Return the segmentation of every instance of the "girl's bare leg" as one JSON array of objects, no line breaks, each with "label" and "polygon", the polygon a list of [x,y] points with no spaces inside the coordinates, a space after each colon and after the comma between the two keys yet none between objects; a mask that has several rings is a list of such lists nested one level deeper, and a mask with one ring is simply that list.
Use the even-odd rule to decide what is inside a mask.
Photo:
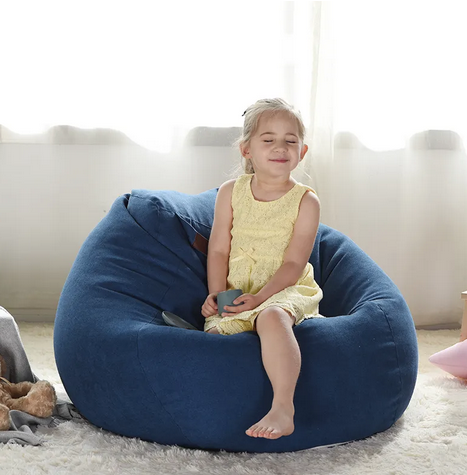
[{"label": "girl's bare leg", "polygon": [[247,430],[246,434],[252,437],[262,437],[270,439],[276,439],[282,436],[290,435],[294,430],[294,406],[293,401],[296,384],[299,375],[301,363],[301,353],[292,328],[296,320],[284,310],[278,307],[270,307],[263,310],[256,319],[256,330],[260,338],[263,364],[273,387],[273,400],[271,409],[262,419]]}]

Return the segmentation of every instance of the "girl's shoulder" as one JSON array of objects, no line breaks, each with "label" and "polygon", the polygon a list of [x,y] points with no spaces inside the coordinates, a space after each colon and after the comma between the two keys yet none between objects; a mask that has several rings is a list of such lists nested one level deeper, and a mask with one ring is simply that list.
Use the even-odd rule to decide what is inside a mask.
[{"label": "girl's shoulder", "polygon": [[219,188],[219,190],[224,189],[234,188],[233,187],[237,179],[236,178],[225,181]]},{"label": "girl's shoulder", "polygon": [[304,192],[308,191],[315,195],[317,195],[316,191],[310,186],[302,183],[296,180],[292,180],[295,182],[296,189],[297,188],[303,191]]},{"label": "girl's shoulder", "polygon": [[243,199],[247,196],[246,191],[250,181],[252,175],[245,174],[239,176],[236,178],[228,180],[221,185],[218,192],[218,197],[220,196],[222,200],[226,202],[230,202],[232,207],[237,204]]},{"label": "girl's shoulder", "polygon": [[294,189],[296,190],[296,195],[299,201],[299,211],[301,214],[308,213],[313,210],[320,209],[320,201],[318,196],[315,190],[311,187],[300,182],[296,182]]},{"label": "girl's shoulder", "polygon": [[219,188],[219,191],[223,190],[232,192],[235,186],[238,185],[244,184],[249,181],[252,175],[247,174],[243,174],[235,178],[225,181]]},{"label": "girl's shoulder", "polygon": [[299,216],[311,216],[315,215],[319,216],[321,205],[320,201],[315,191],[311,188],[303,184],[303,193],[300,200],[299,207]]},{"label": "girl's shoulder", "polygon": [[236,180],[237,179],[233,179],[229,180],[225,181],[227,182],[222,183],[218,189],[218,193],[217,196],[218,200],[225,196],[231,198]]}]

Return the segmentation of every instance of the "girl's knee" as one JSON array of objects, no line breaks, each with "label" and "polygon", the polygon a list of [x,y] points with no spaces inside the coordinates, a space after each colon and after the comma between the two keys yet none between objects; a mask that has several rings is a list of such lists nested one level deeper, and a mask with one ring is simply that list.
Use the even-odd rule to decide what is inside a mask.
[{"label": "girl's knee", "polygon": [[273,325],[277,325],[288,326],[292,327],[295,323],[295,317],[285,310],[280,307],[272,306],[261,311],[258,315],[256,319],[255,324],[256,329],[258,329],[258,326]]}]

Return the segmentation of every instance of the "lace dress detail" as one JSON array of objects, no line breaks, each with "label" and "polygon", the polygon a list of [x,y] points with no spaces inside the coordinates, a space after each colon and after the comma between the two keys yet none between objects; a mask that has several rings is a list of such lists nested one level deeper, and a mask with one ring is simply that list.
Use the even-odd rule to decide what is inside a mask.
[{"label": "lace dress detail", "polygon": [[[256,294],[263,288],[281,266],[286,251],[292,237],[294,225],[297,218],[302,197],[309,190],[315,193],[312,188],[299,183],[277,200],[266,202],[256,200],[251,190],[252,173],[239,176],[235,183],[232,195],[233,223],[231,233],[232,239],[229,260],[228,289],[240,288],[245,293]],[[318,305],[323,293],[314,280],[314,272],[311,264],[309,262],[295,285],[287,288],[270,297],[255,309],[243,312],[231,317],[212,316],[206,319],[205,331],[216,326],[220,334],[231,334],[254,330],[254,320],[262,309],[272,306],[279,306],[295,317],[297,325],[309,317],[319,317]]]}]

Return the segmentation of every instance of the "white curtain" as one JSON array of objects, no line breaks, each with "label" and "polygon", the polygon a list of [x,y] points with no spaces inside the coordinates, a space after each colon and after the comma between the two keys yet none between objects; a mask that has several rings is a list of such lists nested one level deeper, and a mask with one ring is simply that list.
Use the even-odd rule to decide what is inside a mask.
[{"label": "white curtain", "polygon": [[[293,35],[293,3],[281,1],[251,2],[122,0],[68,0],[18,1],[0,0],[1,14],[2,74],[0,78],[0,123],[12,132],[27,134],[38,133],[56,125],[70,125],[83,128],[104,127],[121,131],[134,141],[152,150],[169,151],[177,147],[187,131],[196,126],[228,127],[242,125],[241,116],[246,107],[259,98],[281,96],[293,102],[307,103],[309,88],[294,88],[296,78],[303,68],[294,69],[300,54],[296,49],[303,39]],[[306,84],[306,77],[299,78]]]},{"label": "white curtain", "polygon": [[464,117],[467,106],[467,69],[463,65],[467,36],[464,20],[467,8],[462,2],[451,1],[437,2],[360,2],[247,1],[243,2],[126,0],[120,1],[0,0],[1,14],[0,40],[2,45],[0,88],[0,124],[17,133],[36,133],[56,125],[115,128],[149,148],[167,150],[176,145],[177,129],[185,130],[200,125],[221,127],[240,126],[243,109],[257,98],[281,95],[300,108],[315,140],[322,140],[320,132],[352,132],[367,147],[373,150],[402,149],[413,134],[427,130],[452,130],[464,138],[467,134],[467,122]]},{"label": "white curtain", "polygon": [[463,52],[467,44],[467,30],[464,23],[467,6],[457,2],[334,2],[315,2],[313,80],[312,121],[309,133],[311,148],[306,169],[321,198],[323,221],[350,236],[383,267],[404,293],[418,325],[444,325],[460,321],[462,310],[460,294],[467,286],[467,169],[467,158],[464,146],[467,140],[467,91],[467,70],[464,66]]},{"label": "white curtain", "polygon": [[[300,108],[308,128],[309,155],[296,176],[316,188],[322,203],[322,221],[346,233],[377,261],[403,291],[418,324],[457,322],[461,312],[460,292],[467,289],[467,159],[464,148],[467,138],[467,69],[464,65],[467,31],[464,25],[467,9],[463,2],[250,1],[54,0],[0,0],[0,144],[34,143],[46,140],[43,132],[61,124],[86,129],[116,129],[133,141],[166,157],[186,141],[186,133],[196,127],[228,128],[241,126],[243,110],[258,98],[280,96]],[[172,172],[166,160],[155,165],[183,185],[197,176],[180,177],[181,171],[218,167],[220,148],[212,147],[207,166],[188,152],[189,165],[176,161]],[[114,184],[129,164],[126,158],[117,163],[108,157],[118,155],[113,148],[101,162],[88,155],[84,158],[102,173],[93,175],[94,186],[111,175]],[[131,183],[141,183],[138,173],[147,175],[153,155],[146,155],[143,164],[124,172]],[[0,184],[9,184],[4,167],[0,172]],[[15,166],[9,148],[8,163],[8,170]],[[60,169],[72,170],[74,165],[61,163]]]}]

